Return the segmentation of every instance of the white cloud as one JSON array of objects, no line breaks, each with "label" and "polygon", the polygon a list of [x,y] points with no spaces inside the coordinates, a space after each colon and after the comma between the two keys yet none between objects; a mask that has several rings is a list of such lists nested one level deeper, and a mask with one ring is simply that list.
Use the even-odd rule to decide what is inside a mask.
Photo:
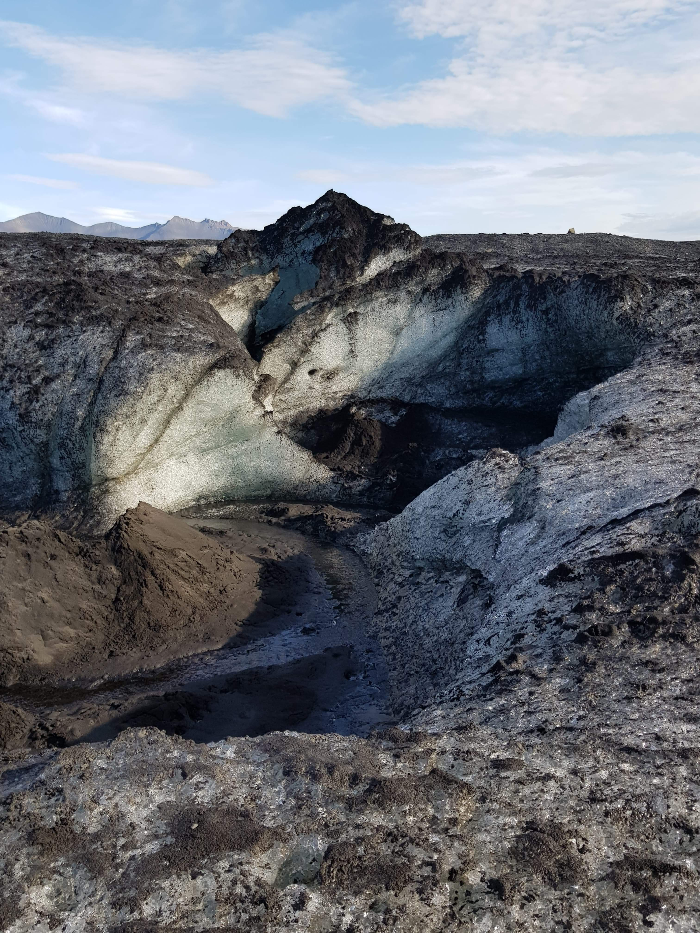
[{"label": "white cloud", "polygon": [[247,48],[222,52],[202,49],[170,51],[147,45],[107,42],[86,38],[59,38],[29,24],[0,21],[0,30],[6,42],[62,69],[71,82],[84,91],[108,92],[141,99],[160,100],[178,100],[200,93],[214,93],[228,98],[243,107],[269,116],[282,117],[294,107],[347,91],[349,86],[343,71],[334,65],[326,53],[307,46],[298,36],[281,34],[264,34],[254,37]]},{"label": "white cloud", "polygon": [[549,166],[536,170],[531,173],[532,177],[565,178],[594,177],[612,174],[619,170],[619,166],[612,162],[594,162],[582,163],[567,163]]},{"label": "white cloud", "polygon": [[[695,51],[700,38],[700,0],[489,0],[399,0],[399,18],[416,40],[435,35],[452,41],[455,50],[445,73],[399,90],[362,93],[353,88],[344,69],[300,30],[255,35],[244,47],[224,51],[208,49],[165,49],[142,43],[115,42],[81,37],[58,37],[29,24],[0,21],[0,34],[6,42],[61,69],[71,85],[83,92],[103,92],[143,101],[179,100],[210,93],[267,116],[283,117],[296,107],[333,96],[363,122],[379,127],[413,123],[433,127],[465,126],[489,133],[542,132],[586,136],[618,136],[697,132],[700,125],[700,60]],[[44,116],[65,123],[85,121],[84,114],[57,101],[38,98],[29,104]],[[230,0],[233,13],[240,6]]]},{"label": "white cloud", "polygon": [[347,166],[342,169],[318,169],[304,170],[295,175],[299,179],[325,188],[354,183],[364,183],[371,182],[384,183],[395,181],[408,184],[433,187],[454,186],[491,175],[497,171],[492,164],[483,164],[472,160],[467,161],[438,164],[397,165],[383,166],[374,163],[359,165]]},{"label": "white cloud", "polygon": [[85,113],[80,109],[63,105],[38,97],[28,96],[26,100],[27,104],[43,117],[54,122],[77,126],[82,125],[85,121]]},{"label": "white cloud", "polygon": [[413,184],[442,187],[459,185],[486,178],[500,173],[498,167],[492,163],[485,164],[476,160],[453,163],[432,165],[428,164],[410,166],[401,170],[402,179],[409,183]]},{"label": "white cloud", "polygon": [[381,126],[411,123],[433,126],[464,126],[499,134],[523,131],[613,136],[697,131],[700,124],[700,61],[691,51],[699,33],[698,0],[491,0],[423,0],[402,5],[400,16],[417,38],[438,35],[460,41],[445,76],[427,80],[401,93],[354,101],[350,108],[364,121]]},{"label": "white cloud", "polygon": [[[434,190],[438,199],[464,198],[485,213],[492,211],[504,214],[504,204],[515,213],[528,205],[553,206],[585,203],[602,195],[610,202],[626,198],[627,192],[620,184],[620,178],[649,168],[649,160],[635,152],[621,153],[605,160],[593,153],[584,162],[581,158],[563,167],[561,153],[542,147],[530,149],[522,148],[500,152],[496,149],[481,157],[440,164],[425,164],[410,166],[399,166],[385,172],[386,180],[393,175],[406,183]],[[679,165],[677,159],[672,165],[676,170]]]},{"label": "white cloud", "polygon": [[700,64],[680,69],[674,73],[642,74],[630,68],[618,67],[603,71],[589,70],[580,64],[550,61],[536,63],[508,61],[502,68],[473,67],[467,60],[455,60],[450,65],[451,76],[426,82],[401,98],[381,100],[370,104],[357,102],[352,105],[353,113],[373,125],[421,124],[436,127],[463,126],[498,134],[527,131],[599,136],[646,135],[697,131],[700,126]]},{"label": "white cloud", "polygon": [[[472,157],[432,163],[402,163],[354,161],[346,157],[325,165],[323,171],[345,176],[340,188],[356,199],[412,224],[420,232],[564,232],[572,226],[581,231],[608,231],[670,239],[694,236],[693,218],[680,216],[690,206],[700,203],[700,155],[681,150],[660,152],[656,146],[599,150],[591,146],[569,144],[567,153],[556,147],[529,145],[523,142],[483,141]],[[643,218],[631,218],[631,214],[644,214]],[[318,181],[331,180],[325,174]]]},{"label": "white cloud", "polygon": [[695,0],[492,0],[487,5],[478,0],[421,0],[402,5],[399,16],[418,38],[436,34],[446,37],[461,37],[478,35],[482,45],[494,47],[527,37],[539,42],[544,34],[552,34],[559,46],[577,47],[596,39],[611,40],[628,34],[635,29],[693,9]]},{"label": "white cloud", "polygon": [[196,171],[153,162],[118,160],[99,157],[87,154],[69,153],[67,154],[49,154],[48,158],[94,174],[110,176],[149,184],[204,187],[213,184],[213,180],[206,174]]},{"label": "white cloud", "polygon": [[[141,215],[133,210],[115,207],[102,207],[94,209],[93,213],[100,219],[130,225],[136,225],[142,221]],[[154,222],[152,217],[149,222]]]},{"label": "white cloud", "polygon": [[0,95],[34,111],[43,117],[53,122],[71,125],[82,125],[86,119],[86,114],[78,108],[66,105],[55,99],[37,95],[22,88],[19,83],[21,75],[6,75],[0,81]]},{"label": "white cloud", "polygon": [[78,184],[72,181],[55,179],[19,174],[8,175],[8,177],[13,180],[33,184],[50,188],[66,190],[72,190],[77,188]]},{"label": "white cloud", "polygon": [[620,233],[638,237],[672,239],[676,240],[691,239],[695,240],[700,239],[700,210],[673,214],[668,213],[650,214],[626,214],[624,222],[619,225],[618,229]]}]

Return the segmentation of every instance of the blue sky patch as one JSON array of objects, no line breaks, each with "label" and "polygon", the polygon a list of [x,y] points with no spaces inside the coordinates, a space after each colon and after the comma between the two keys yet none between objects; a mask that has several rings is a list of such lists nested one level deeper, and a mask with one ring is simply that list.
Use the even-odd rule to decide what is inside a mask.
[{"label": "blue sky patch", "polygon": [[563,232],[570,228],[679,239],[700,238],[700,58],[700,3],[677,0],[421,0],[330,2],[263,0],[126,0],[110,5],[79,0],[4,0],[0,25],[0,104],[4,143],[0,157],[0,220],[38,209],[88,224],[106,220],[138,225],[180,215],[199,220],[206,216],[251,228],[269,223],[292,205],[309,203],[331,187],[410,224],[419,232]]}]

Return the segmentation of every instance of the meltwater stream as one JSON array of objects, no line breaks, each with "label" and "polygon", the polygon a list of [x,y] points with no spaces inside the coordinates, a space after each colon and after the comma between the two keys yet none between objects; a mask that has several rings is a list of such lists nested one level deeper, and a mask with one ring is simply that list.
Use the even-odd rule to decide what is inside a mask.
[{"label": "meltwater stream", "polygon": [[198,742],[218,741],[229,736],[252,735],[287,729],[304,732],[366,735],[391,723],[386,671],[381,649],[373,635],[371,624],[376,602],[373,584],[361,560],[350,549],[321,541],[309,535],[260,521],[226,517],[218,510],[187,517],[188,524],[230,546],[273,558],[285,554],[305,555],[309,571],[305,580],[290,578],[278,607],[268,605],[265,632],[245,631],[224,647],[191,655],[156,669],[140,670],[116,680],[102,680],[84,688],[71,685],[48,692],[23,690],[12,698],[38,716],[55,744],[108,740],[129,726],[155,726]]}]

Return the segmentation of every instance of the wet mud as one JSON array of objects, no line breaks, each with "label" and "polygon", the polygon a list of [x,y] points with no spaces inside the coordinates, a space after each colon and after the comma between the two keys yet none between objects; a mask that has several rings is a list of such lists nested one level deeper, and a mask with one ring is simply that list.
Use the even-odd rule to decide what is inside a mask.
[{"label": "wet mud", "polygon": [[6,750],[28,747],[36,749],[108,740],[130,727],[149,726],[198,742],[215,742],[230,736],[255,736],[278,730],[365,735],[394,721],[387,700],[387,677],[382,652],[369,627],[376,604],[375,590],[362,562],[352,550],[333,541],[357,523],[338,510],[268,504],[260,507],[231,505],[195,515],[190,511],[182,523],[199,532],[223,549],[260,563],[258,604],[223,646],[193,652],[159,666],[150,666],[87,683],[63,681],[52,683],[16,684],[0,690],[0,740]]}]

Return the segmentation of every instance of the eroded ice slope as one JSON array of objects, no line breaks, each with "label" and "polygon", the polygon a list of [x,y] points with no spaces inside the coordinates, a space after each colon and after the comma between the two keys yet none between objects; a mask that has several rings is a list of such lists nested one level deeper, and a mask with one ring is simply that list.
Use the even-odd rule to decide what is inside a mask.
[{"label": "eroded ice slope", "polygon": [[[6,235],[0,238],[0,306],[3,320],[0,410],[3,508],[16,510],[47,509],[106,525],[141,499],[170,511],[204,500],[269,496],[405,504],[431,483],[498,446],[517,451],[551,436],[561,406],[577,393],[628,367],[642,348],[689,312],[695,286],[687,256],[669,243],[651,251],[648,242],[625,240],[622,259],[612,262],[617,241],[608,237],[512,238],[422,241],[411,229],[331,191],[308,208],[296,208],[262,231],[238,231],[221,243],[145,243],[63,235]],[[514,265],[504,261],[512,244]]]}]

